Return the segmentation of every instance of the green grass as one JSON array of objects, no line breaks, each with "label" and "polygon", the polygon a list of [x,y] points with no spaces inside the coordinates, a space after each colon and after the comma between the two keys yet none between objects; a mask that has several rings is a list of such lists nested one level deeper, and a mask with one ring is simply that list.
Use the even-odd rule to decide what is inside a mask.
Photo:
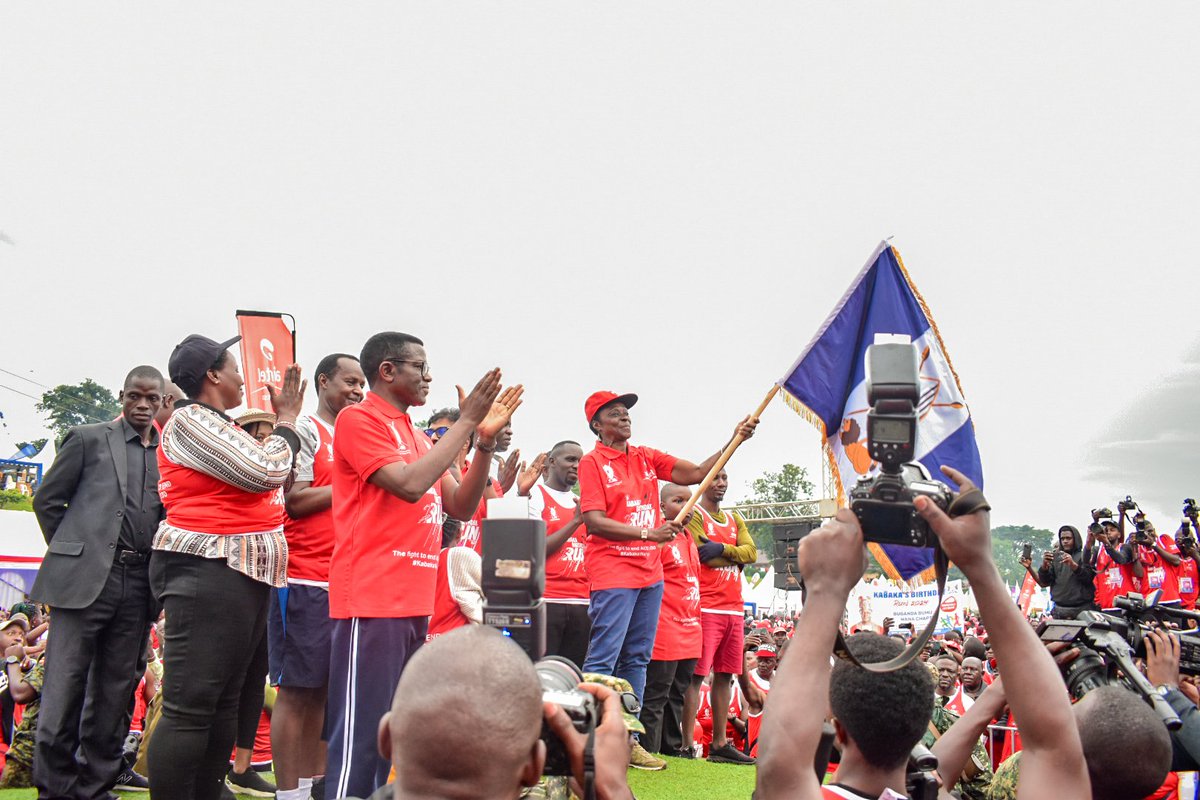
[{"label": "green grass", "polygon": [[666,771],[650,772],[630,769],[628,773],[629,784],[638,800],[692,800],[696,798],[710,798],[714,800],[746,800],[754,789],[755,767],[710,763],[704,760],[693,760],[666,758],[668,765]]},{"label": "green grass", "polygon": [[[668,766],[665,771],[649,772],[632,769],[628,771],[629,784],[638,800],[693,800],[697,798],[716,800],[744,800],[749,797],[754,787],[755,771],[754,767],[710,763],[703,760],[690,760],[667,758]],[[0,790],[0,800],[33,800],[37,797],[34,789]],[[130,793],[118,792],[118,796],[132,800],[148,800],[148,793]],[[246,794],[237,797],[252,799]]]}]

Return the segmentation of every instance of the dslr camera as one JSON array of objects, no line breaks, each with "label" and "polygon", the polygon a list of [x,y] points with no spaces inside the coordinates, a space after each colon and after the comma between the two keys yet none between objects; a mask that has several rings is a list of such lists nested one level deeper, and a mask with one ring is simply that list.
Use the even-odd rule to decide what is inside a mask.
[{"label": "dslr camera", "polygon": [[1200,516],[1200,507],[1198,507],[1195,499],[1189,498],[1184,499],[1183,512],[1183,516],[1192,519],[1196,519],[1199,514]]},{"label": "dslr camera", "polygon": [[913,502],[916,497],[925,496],[946,512],[952,499],[951,491],[945,484],[932,479],[924,466],[914,461],[916,446],[920,394],[917,347],[913,344],[881,343],[868,346],[866,358],[867,398],[870,408],[867,419],[867,438],[869,455],[880,465],[880,472],[874,477],[861,477],[850,493],[850,508],[858,517],[866,542],[919,547],[933,547],[937,542],[923,518],[916,512]]},{"label": "dslr camera", "polygon": [[[578,688],[584,677],[580,668],[567,659],[556,656],[546,656],[545,607],[543,596],[545,584],[545,524],[542,520],[490,518],[482,520],[482,587],[485,595],[484,624],[498,629],[521,647],[533,662],[543,691],[543,701],[556,703],[565,711],[577,731],[587,736],[599,724],[601,709],[593,695]],[[561,739],[544,722],[541,737],[546,746],[545,775],[571,775],[569,756]],[[624,708],[635,714],[640,710],[635,694],[624,694],[621,698]]]}]

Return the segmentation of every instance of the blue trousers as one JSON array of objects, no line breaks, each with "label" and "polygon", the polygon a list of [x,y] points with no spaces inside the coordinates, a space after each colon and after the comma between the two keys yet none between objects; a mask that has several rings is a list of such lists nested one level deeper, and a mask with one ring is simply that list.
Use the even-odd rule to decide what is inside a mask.
[{"label": "blue trousers", "polygon": [[592,626],[587,655],[583,667],[583,671],[615,676],[629,681],[640,704],[645,690],[647,666],[651,660],[663,592],[663,581],[641,589],[608,589],[591,591],[589,613]]},{"label": "blue trousers", "polygon": [[408,661],[425,640],[428,624],[428,617],[358,618],[333,620],[326,728],[329,733],[326,779],[326,800],[350,797],[367,798],[386,782],[391,768],[390,759],[380,756],[377,745],[379,719],[390,709],[397,684]]}]

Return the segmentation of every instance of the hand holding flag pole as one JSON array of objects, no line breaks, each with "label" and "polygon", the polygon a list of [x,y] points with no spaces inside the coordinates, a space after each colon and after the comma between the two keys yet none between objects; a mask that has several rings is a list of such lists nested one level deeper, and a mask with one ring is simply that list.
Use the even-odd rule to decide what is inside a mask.
[{"label": "hand holding flag pole", "polygon": [[[744,437],[738,432],[721,453],[717,460],[702,481],[698,484],[691,497],[673,521],[682,525],[689,515],[700,498],[743,441]],[[755,412],[749,418],[757,422],[767,406],[781,388],[777,384],[772,386]]]}]

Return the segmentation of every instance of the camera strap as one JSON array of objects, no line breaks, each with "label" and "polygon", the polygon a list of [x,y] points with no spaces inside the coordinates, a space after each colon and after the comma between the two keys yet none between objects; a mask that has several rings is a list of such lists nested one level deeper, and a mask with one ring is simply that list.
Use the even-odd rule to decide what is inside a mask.
[{"label": "camera strap", "polygon": [[588,733],[583,753],[583,800],[596,800],[595,777],[595,760],[594,749],[596,730],[594,724]]},{"label": "camera strap", "polygon": [[[931,637],[938,622],[950,561],[935,538],[934,553],[934,565],[938,594],[935,609],[924,629],[898,656],[887,661],[874,663],[861,663],[848,648],[844,637],[839,629],[834,645],[834,652],[836,656],[868,671],[882,673],[898,670],[916,659]],[[981,490],[974,488],[954,497],[947,512],[951,518],[991,509]]]}]

